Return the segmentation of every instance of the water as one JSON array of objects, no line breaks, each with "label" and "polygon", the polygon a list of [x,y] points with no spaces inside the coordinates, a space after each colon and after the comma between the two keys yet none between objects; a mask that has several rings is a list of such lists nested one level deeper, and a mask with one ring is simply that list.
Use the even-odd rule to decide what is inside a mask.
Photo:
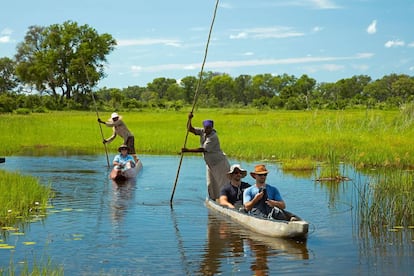
[{"label": "water", "polygon": [[[334,188],[313,181],[312,176],[296,177],[282,173],[275,164],[265,163],[269,169],[268,182],[278,187],[287,204],[287,209],[299,215],[310,223],[310,232],[307,241],[271,239],[251,232],[207,209],[203,204],[206,194],[204,162],[201,157],[184,157],[171,209],[170,199],[179,163],[179,156],[143,156],[141,158],[144,167],[136,180],[119,187],[109,179],[105,156],[39,157],[6,157],[6,163],[0,164],[0,169],[11,170],[38,177],[42,183],[51,184],[56,194],[46,218],[32,222],[18,233],[9,232],[6,239],[1,242],[16,246],[14,250],[0,248],[0,267],[7,268],[11,259],[17,269],[25,262],[50,258],[54,264],[62,265],[66,275],[273,275],[277,274],[308,275],[409,275],[413,268],[413,230],[397,231],[392,233],[392,239],[379,243],[369,235],[361,235],[358,219],[355,214],[355,181],[340,183]],[[253,169],[254,163],[240,162],[249,172]],[[354,179],[359,179],[351,169],[347,175]],[[254,180],[248,175],[244,180],[252,184]]]}]

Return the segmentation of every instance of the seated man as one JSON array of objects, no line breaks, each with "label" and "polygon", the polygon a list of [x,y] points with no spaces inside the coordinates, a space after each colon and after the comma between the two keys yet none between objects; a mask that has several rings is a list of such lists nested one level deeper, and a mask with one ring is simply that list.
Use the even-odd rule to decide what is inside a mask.
[{"label": "seated man", "polygon": [[128,153],[128,146],[124,144],[117,149],[121,153],[114,157],[113,164],[114,167],[110,175],[111,179],[114,179],[118,177],[122,172],[123,171],[127,169],[134,168],[135,166],[135,161],[133,157]]},{"label": "seated man", "polygon": [[246,188],[250,187],[250,184],[240,181],[247,175],[247,171],[241,168],[240,164],[235,164],[230,167],[230,169],[227,174],[230,181],[221,189],[220,194],[219,201],[220,205],[226,206],[230,208],[236,208],[238,209],[243,206],[243,193]]},{"label": "seated man", "polygon": [[279,192],[277,188],[266,183],[266,179],[268,171],[264,165],[256,165],[254,171],[249,174],[256,180],[256,184],[252,186],[244,191],[243,200],[244,206],[247,211],[254,215],[265,218],[272,218],[280,220],[297,220],[297,218],[288,216],[283,210],[287,207]]}]

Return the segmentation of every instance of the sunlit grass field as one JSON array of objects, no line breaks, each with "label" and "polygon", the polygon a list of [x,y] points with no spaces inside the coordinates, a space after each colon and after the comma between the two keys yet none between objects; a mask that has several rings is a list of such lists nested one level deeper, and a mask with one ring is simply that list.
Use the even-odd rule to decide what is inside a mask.
[{"label": "sunlit grass field", "polygon": [[[265,160],[278,161],[300,159],[319,161],[326,161],[334,153],[337,160],[360,167],[392,167],[405,168],[414,166],[413,118],[398,111],[363,110],[327,111],[261,111],[253,109],[198,109],[194,111],[193,126],[200,126],[203,119],[211,119],[215,121],[215,128],[218,133],[223,151],[230,157],[245,160]],[[112,129],[103,125],[98,124],[96,112],[61,111],[48,113],[24,115],[8,114],[0,115],[0,129],[2,130],[0,156],[21,155],[44,155],[101,154],[107,152],[112,155],[123,141],[119,137],[105,148],[102,142],[102,135],[106,138],[111,135]],[[134,133],[137,154],[157,154],[170,155],[177,154],[184,145],[186,138],[187,111],[144,110],[132,112],[119,112],[129,128]],[[199,147],[199,139],[190,133],[186,143],[186,147]],[[110,111],[97,114],[104,120],[109,119]]]}]

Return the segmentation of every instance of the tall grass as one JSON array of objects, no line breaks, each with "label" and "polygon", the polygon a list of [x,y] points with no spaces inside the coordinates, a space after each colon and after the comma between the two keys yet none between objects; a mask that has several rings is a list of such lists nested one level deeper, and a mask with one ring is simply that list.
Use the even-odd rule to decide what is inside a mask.
[{"label": "tall grass", "polygon": [[9,172],[0,170],[0,227],[15,225],[18,220],[22,220],[29,219],[31,216],[46,215],[46,208],[49,200],[53,195],[51,188],[40,184],[37,179],[30,176],[23,176],[17,173]]},{"label": "tall grass", "polygon": [[[330,151],[334,152],[337,160],[360,167],[396,167],[401,168],[414,167],[414,143],[412,138],[414,134],[413,121],[406,111],[355,110],[337,111],[266,111],[234,109],[199,109],[194,112],[193,126],[201,126],[202,119],[214,119],[222,147],[226,154],[233,158],[249,160],[268,159],[266,160],[309,159],[316,161],[326,161]],[[100,128],[106,138],[113,132],[109,127],[97,124],[95,112],[80,112],[70,111],[23,115],[0,115],[0,128],[5,135],[0,135],[0,155],[33,154],[102,154],[104,150]],[[142,110],[135,112],[120,112],[128,126],[135,136],[137,153],[149,154],[177,154],[183,146],[186,134],[187,111]],[[109,153],[114,154],[123,140],[118,138],[108,146]],[[198,147],[198,138],[189,133],[186,147]],[[110,116],[110,112],[99,114],[104,121]]]}]

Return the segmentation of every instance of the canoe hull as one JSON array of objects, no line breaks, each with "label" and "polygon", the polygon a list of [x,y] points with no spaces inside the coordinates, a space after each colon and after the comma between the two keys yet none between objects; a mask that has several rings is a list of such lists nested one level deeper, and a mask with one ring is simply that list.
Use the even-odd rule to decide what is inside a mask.
[{"label": "canoe hull", "polygon": [[141,160],[138,160],[135,167],[134,168],[130,168],[126,170],[121,172],[120,174],[114,169],[112,170],[110,174],[110,178],[113,180],[125,180],[132,179],[136,177],[143,166]]},{"label": "canoe hull", "polygon": [[299,221],[290,221],[274,220],[259,218],[236,210],[221,206],[217,203],[209,199],[206,199],[206,206],[210,209],[221,214],[231,218],[232,220],[237,222],[241,225],[257,233],[267,236],[271,237],[284,238],[306,238],[308,233],[309,227],[309,223],[299,218]]}]

